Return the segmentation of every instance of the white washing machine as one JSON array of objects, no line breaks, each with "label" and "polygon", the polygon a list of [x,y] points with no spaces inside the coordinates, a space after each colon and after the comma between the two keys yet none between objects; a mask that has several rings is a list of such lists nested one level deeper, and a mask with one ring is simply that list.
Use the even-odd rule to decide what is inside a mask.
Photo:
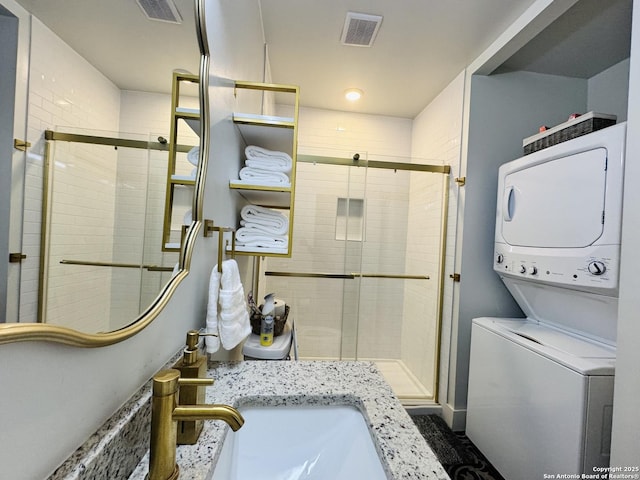
[{"label": "white washing machine", "polygon": [[608,466],[615,361],[625,128],[622,123],[531,154],[500,167],[496,221],[494,268],[527,317],[523,319],[478,318],[473,320],[472,329],[466,434],[507,480],[527,480],[541,478],[545,475],[594,473],[593,467]]}]

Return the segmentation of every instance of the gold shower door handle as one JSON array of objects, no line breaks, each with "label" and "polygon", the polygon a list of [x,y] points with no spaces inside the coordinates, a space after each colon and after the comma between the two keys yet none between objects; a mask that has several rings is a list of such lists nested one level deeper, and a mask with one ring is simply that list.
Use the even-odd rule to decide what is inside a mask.
[{"label": "gold shower door handle", "polygon": [[267,271],[263,275],[268,276],[297,277],[320,278],[345,279],[366,278],[376,278],[399,279],[429,280],[431,278],[427,275],[405,275],[401,274],[397,275],[389,274],[362,273],[358,272],[352,272],[348,274],[328,273],[313,273],[291,272],[285,272]]},{"label": "gold shower door handle", "polygon": [[427,275],[415,275],[393,274],[384,274],[368,273],[352,272],[351,275],[355,278],[361,277],[362,278],[375,278],[398,279],[405,279],[424,280],[428,280],[431,278]]}]

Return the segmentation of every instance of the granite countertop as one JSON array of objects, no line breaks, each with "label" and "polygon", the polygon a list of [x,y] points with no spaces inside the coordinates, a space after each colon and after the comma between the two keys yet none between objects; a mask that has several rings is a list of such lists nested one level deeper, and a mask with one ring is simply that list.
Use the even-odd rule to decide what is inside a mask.
[{"label": "granite countertop", "polygon": [[[206,402],[227,404],[239,408],[245,406],[261,406],[350,405],[360,409],[370,427],[375,444],[389,479],[448,479],[447,474],[384,379],[371,362],[295,361],[243,361],[245,362],[209,363],[208,376],[215,378],[215,384],[207,389]],[[230,430],[226,423],[219,421],[206,421],[197,445],[177,446],[177,462],[180,468],[180,479],[207,480],[220,453],[225,436]],[[142,459],[128,480],[143,480],[148,470],[148,453]]]}]

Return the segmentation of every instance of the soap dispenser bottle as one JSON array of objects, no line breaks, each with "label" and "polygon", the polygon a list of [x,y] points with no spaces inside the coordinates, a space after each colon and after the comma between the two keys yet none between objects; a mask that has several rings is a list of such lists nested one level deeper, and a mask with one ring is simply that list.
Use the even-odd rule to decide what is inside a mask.
[{"label": "soap dispenser bottle", "polygon": [[[186,341],[186,346],[183,352],[183,357],[175,364],[173,368],[179,370],[181,378],[206,378],[207,364],[207,359],[205,355],[200,354],[198,350],[199,338],[200,336],[198,330],[192,330],[187,332]],[[203,428],[203,420],[195,420],[193,421],[178,421],[177,432],[177,444],[195,444]],[[199,386],[184,385],[180,387],[178,405],[196,405],[205,403],[205,387]]]}]

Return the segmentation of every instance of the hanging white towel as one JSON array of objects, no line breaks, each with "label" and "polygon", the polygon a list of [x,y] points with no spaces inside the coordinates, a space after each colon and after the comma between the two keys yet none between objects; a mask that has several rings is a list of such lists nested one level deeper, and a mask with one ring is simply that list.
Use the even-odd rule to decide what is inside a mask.
[{"label": "hanging white towel", "polygon": [[[218,321],[218,302],[221,279],[221,275],[218,271],[218,265],[215,265],[210,276],[208,299],[206,321],[206,333],[219,334]],[[214,353],[218,351],[220,347],[220,338],[212,336],[205,336],[206,353]]]},{"label": "hanging white towel", "polygon": [[260,169],[289,173],[292,168],[292,158],[286,152],[274,151],[252,145],[250,145],[245,148],[245,153],[246,157],[245,166]]},{"label": "hanging white towel", "polygon": [[220,309],[218,317],[218,328],[222,345],[227,350],[233,349],[251,333],[251,328],[248,310],[242,284],[240,278],[238,266],[235,260],[227,260],[222,263],[221,286],[218,297]]}]

